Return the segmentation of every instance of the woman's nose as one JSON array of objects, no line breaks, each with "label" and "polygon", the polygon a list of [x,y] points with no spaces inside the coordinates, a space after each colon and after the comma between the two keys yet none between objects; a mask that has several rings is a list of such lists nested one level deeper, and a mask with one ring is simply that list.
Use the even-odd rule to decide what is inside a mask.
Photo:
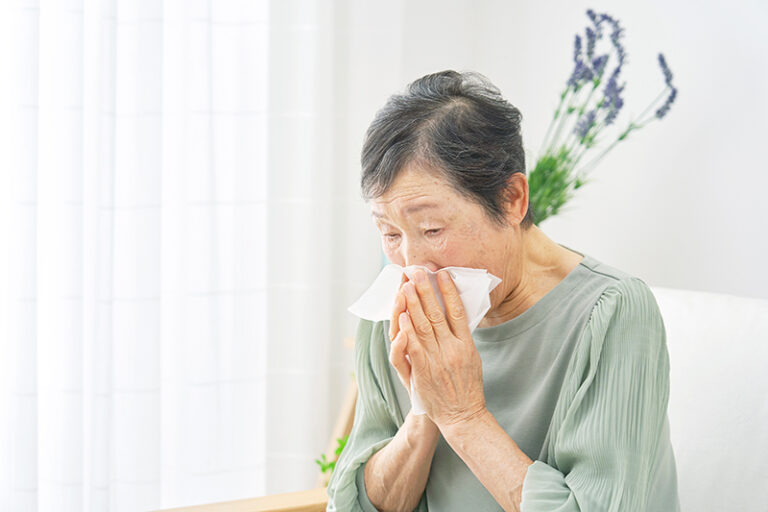
[{"label": "woman's nose", "polygon": [[423,251],[415,244],[409,244],[405,246],[405,259],[404,257],[405,265],[403,266],[417,265],[427,267],[432,272],[436,272],[442,267],[434,263],[431,258],[431,255]]},{"label": "woman's nose", "polygon": [[408,266],[415,265],[427,267],[431,272],[436,272],[442,268],[442,267],[436,264],[430,260],[426,260],[423,258],[411,258],[409,257],[405,259],[405,265],[403,266]]}]

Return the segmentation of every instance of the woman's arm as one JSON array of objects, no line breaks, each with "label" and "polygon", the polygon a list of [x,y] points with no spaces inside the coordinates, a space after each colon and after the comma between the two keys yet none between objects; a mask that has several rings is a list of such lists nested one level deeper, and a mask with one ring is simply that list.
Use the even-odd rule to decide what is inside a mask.
[{"label": "woman's arm", "polygon": [[679,512],[674,460],[670,455],[671,445],[665,426],[669,392],[669,364],[663,320],[652,292],[642,280],[634,277],[620,281],[605,291],[594,308],[574,357],[576,364],[564,383],[561,399],[552,418],[557,430],[550,444],[548,459],[552,465],[539,460],[530,466],[524,484],[521,506],[522,512],[593,512],[611,510],[626,512]]},{"label": "woman's arm", "polygon": [[533,462],[504,430],[486,408],[482,414],[460,423],[449,426],[442,431],[447,442],[499,504],[507,512],[520,512],[523,484],[528,468]]},{"label": "woman's arm", "polygon": [[554,445],[553,467],[540,460],[533,462],[520,450],[487,409],[470,419],[442,428],[442,433],[448,443],[506,511],[539,512],[593,512],[611,510],[626,512],[646,512],[650,493],[661,493],[654,497],[654,503],[664,503],[663,508],[653,508],[661,512],[679,511],[676,488],[668,482],[654,486],[657,471],[669,478],[674,478],[675,469],[670,461],[658,463],[670,442],[663,430],[669,394],[669,365],[663,321],[652,293],[641,280],[634,278],[619,283],[605,292],[594,309],[576,356],[578,362],[564,387],[566,393],[565,410],[556,411],[553,422],[561,424]]},{"label": "woman's arm", "polygon": [[390,443],[375,453],[364,466],[365,490],[369,500],[380,511],[392,511],[414,510],[424,491],[440,432],[436,425],[425,415],[415,415],[409,411],[404,423]]}]

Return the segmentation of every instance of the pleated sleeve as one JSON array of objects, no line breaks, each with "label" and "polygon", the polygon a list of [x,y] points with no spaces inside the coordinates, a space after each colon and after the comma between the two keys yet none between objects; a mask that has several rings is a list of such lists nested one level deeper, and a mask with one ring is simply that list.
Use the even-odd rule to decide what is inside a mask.
[{"label": "pleated sleeve", "polygon": [[[358,393],[352,429],[347,442],[337,461],[327,488],[329,499],[326,511],[335,512],[378,512],[369,500],[364,487],[363,471],[364,465],[373,454],[387,445],[396,434],[403,422],[392,383],[388,371],[389,360],[385,340],[387,323],[360,319],[358,326],[354,344],[355,376],[358,386]],[[416,511],[427,512],[424,495]]]},{"label": "pleated sleeve", "polygon": [[[665,429],[669,389],[669,362],[663,320],[652,292],[642,280],[633,276],[619,281],[605,290],[596,303],[574,354],[552,421],[558,428],[548,434],[547,461],[537,460],[530,466],[523,482],[521,512],[595,512],[602,511],[645,512],[649,503],[664,504],[657,512],[678,511],[679,506],[676,486],[658,486],[657,476],[674,474],[674,467],[662,467],[670,464],[668,435]],[[668,494],[648,499],[654,491]]]}]

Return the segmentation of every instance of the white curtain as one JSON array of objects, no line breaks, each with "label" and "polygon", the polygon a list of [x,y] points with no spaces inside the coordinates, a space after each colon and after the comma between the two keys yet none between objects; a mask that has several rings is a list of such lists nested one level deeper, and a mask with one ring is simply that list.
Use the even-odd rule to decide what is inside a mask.
[{"label": "white curtain", "polygon": [[133,511],[234,499],[314,487],[320,468],[313,462],[325,448],[350,376],[351,354],[342,341],[353,334],[356,321],[345,309],[371,280],[381,265],[375,235],[358,198],[359,112],[350,113],[353,61],[344,52],[357,11],[343,2],[223,0],[65,0],[52,2],[25,1],[0,5],[0,415],[0,511]]}]

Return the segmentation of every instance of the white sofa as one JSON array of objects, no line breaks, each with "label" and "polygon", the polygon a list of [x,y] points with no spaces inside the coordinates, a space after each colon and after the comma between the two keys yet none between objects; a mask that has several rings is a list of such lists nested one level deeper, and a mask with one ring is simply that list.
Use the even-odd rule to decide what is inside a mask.
[{"label": "white sofa", "polygon": [[663,316],[670,359],[670,392],[669,409],[670,431],[677,464],[679,489],[682,512],[707,511],[768,511],[768,300],[658,287],[651,287]]}]

